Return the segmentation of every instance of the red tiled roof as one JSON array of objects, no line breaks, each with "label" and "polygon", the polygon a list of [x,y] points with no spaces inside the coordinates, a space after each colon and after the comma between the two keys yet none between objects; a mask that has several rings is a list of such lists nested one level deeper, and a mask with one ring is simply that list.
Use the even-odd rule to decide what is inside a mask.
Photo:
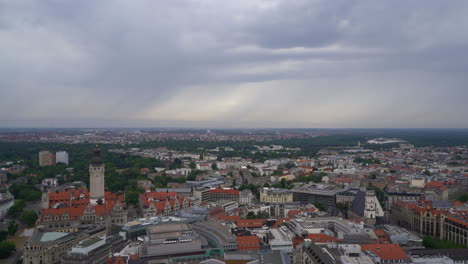
[{"label": "red tiled roof", "polygon": [[236,238],[238,243],[259,243],[259,238],[257,236],[253,235],[254,236],[237,236],[237,238]]},{"label": "red tiled roof", "polygon": [[343,177],[339,178],[335,178],[332,180],[333,182],[342,183],[351,183],[353,179],[348,177]]},{"label": "red tiled roof", "polygon": [[[61,217],[66,211],[69,215],[69,219],[74,220],[75,215],[80,219],[83,213],[90,202],[89,199],[78,199],[76,200],[72,200],[72,206],[57,208],[52,208],[42,209],[41,214],[40,220],[44,222],[44,217],[48,214],[54,219],[55,215]],[[113,194],[109,192],[106,192],[105,195],[104,203],[99,205],[100,204],[93,205],[93,208],[97,216],[102,216],[106,215],[110,213],[114,207],[117,201],[124,207],[124,195],[119,195]],[[66,191],[65,192],[57,193],[62,197],[66,192],[73,193],[73,192]],[[77,191],[76,189],[72,191]],[[59,197],[58,195],[54,197]]]},{"label": "red tiled roof", "polygon": [[163,201],[175,199],[179,195],[175,192],[158,192],[152,191],[154,192],[146,192],[142,194],[140,194],[140,202],[142,202],[145,206],[149,206],[150,203],[165,202]]},{"label": "red tiled roof", "polygon": [[278,228],[280,224],[290,221],[293,218],[289,218],[289,217],[287,218],[281,218],[277,219],[277,221],[270,227],[273,228]]},{"label": "red tiled roof", "polygon": [[463,221],[463,220],[450,216],[449,215],[448,220],[449,220],[458,224],[462,225],[466,227],[468,227],[468,220]]},{"label": "red tiled roof", "polygon": [[88,204],[90,196],[88,191],[84,188],[81,188],[77,189],[70,189],[60,192],[52,192],[48,193],[49,204],[49,208],[55,204],[59,203],[63,203],[69,205],[69,206],[82,205]]},{"label": "red tiled roof", "polygon": [[225,213],[223,214],[217,215],[216,218],[220,220],[229,221],[237,221],[241,219],[239,216],[235,215],[227,215],[227,213]]},{"label": "red tiled roof", "polygon": [[262,227],[264,224],[265,223],[265,219],[241,219],[236,222],[236,225],[239,227]]},{"label": "red tiled roof", "polygon": [[289,210],[288,213],[288,217],[292,218],[296,215],[301,213],[301,210]]},{"label": "red tiled roof", "polygon": [[53,222],[55,218],[53,217],[58,216],[60,221],[63,214],[68,213],[69,217],[69,219],[73,220],[76,215],[80,220],[83,213],[86,208],[86,206],[81,206],[77,207],[70,207],[54,208],[50,208],[42,209],[40,219],[41,222],[43,222],[46,215],[50,215],[50,216]]},{"label": "red tiled roof", "polygon": [[257,252],[260,248],[260,239],[256,236],[237,236],[236,241],[237,239],[237,246],[238,246],[237,250],[241,251],[246,250],[257,250]]},{"label": "red tiled roof", "polygon": [[365,251],[369,250],[380,257],[383,260],[409,260],[409,257],[405,252],[399,245],[395,244],[369,244],[365,245],[361,245],[361,251]]},{"label": "red tiled roof", "polygon": [[378,239],[380,243],[390,243],[390,239],[388,235],[384,230],[380,229],[374,229],[374,232]]},{"label": "red tiled roof", "polygon": [[116,257],[115,258],[113,257],[108,258],[108,259],[107,263],[110,264],[126,264],[125,260],[120,256]]},{"label": "red tiled roof", "polygon": [[297,247],[299,246],[304,242],[304,238],[302,237],[294,237],[292,240],[294,250],[295,249],[299,248]]},{"label": "red tiled roof", "polygon": [[324,234],[309,234],[306,238],[311,240],[317,243],[321,243],[336,242],[337,238],[333,236],[329,236]]}]

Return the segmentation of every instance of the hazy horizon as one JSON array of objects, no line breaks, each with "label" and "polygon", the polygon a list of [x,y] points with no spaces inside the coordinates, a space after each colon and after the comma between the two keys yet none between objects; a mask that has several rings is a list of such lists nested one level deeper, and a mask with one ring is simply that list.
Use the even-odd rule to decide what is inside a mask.
[{"label": "hazy horizon", "polygon": [[24,1],[2,1],[0,5],[0,128],[113,128],[163,127],[186,128],[408,128],[468,128],[468,81],[468,35],[463,33],[468,25],[468,1],[377,1],[359,0],[317,1],[261,0],[239,1],[192,0],[162,1],[51,1],[28,0]]}]

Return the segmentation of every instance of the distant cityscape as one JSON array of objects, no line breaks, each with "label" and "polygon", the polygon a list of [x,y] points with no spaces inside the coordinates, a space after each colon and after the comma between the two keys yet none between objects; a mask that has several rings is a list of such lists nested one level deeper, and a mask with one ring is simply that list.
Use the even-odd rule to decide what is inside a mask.
[{"label": "distant cityscape", "polygon": [[[226,141],[266,141],[280,139],[307,138],[330,135],[336,135],[351,134],[363,131],[357,130],[309,129],[245,129],[229,130],[173,129],[166,129],[0,129],[0,141],[17,142],[68,143],[66,144],[84,143],[111,144],[134,144],[149,141],[174,140]],[[368,131],[365,133],[374,134],[380,133],[379,131]]]},{"label": "distant cityscape", "polygon": [[[371,133],[360,134],[365,140],[339,146],[319,148],[304,157],[308,140],[333,140],[349,136],[349,131],[327,132],[250,134],[236,131],[233,136],[220,132],[185,132],[97,131],[68,135],[58,132],[40,135],[29,132],[7,132],[2,135],[3,144],[16,144],[23,139],[27,145],[1,155],[23,155],[31,160],[0,160],[0,178],[2,185],[0,212],[7,237],[24,241],[8,259],[34,264],[45,263],[312,263],[466,263],[468,258],[468,146],[415,146],[409,139],[373,137]],[[162,146],[153,147],[136,143],[155,142],[164,145],[165,139],[177,142],[195,141],[198,145],[174,148]],[[261,142],[277,139],[286,140],[286,146]],[[289,144],[293,139],[306,140],[303,146]],[[44,142],[66,144],[44,149]],[[100,143],[93,148],[82,143]],[[236,141],[251,141],[240,146]]]},{"label": "distant cityscape", "polygon": [[276,0],[218,0],[120,1],[0,0],[0,264],[468,264],[468,1]]}]

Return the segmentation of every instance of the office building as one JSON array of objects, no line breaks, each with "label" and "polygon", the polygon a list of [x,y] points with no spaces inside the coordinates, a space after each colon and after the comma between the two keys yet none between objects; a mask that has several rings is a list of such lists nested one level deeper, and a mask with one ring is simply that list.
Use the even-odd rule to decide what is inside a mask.
[{"label": "office building", "polygon": [[40,152],[39,153],[39,166],[52,166],[56,164],[55,157],[56,156],[52,153],[48,151],[42,151]]},{"label": "office building", "polygon": [[56,159],[56,163],[63,163],[67,165],[69,164],[69,157],[67,152],[65,151],[57,151],[55,155]]}]

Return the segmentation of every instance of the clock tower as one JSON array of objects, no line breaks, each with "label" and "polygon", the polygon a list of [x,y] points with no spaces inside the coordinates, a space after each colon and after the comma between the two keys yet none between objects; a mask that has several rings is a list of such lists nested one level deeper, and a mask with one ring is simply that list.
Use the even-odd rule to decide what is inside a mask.
[{"label": "clock tower", "polygon": [[100,149],[94,149],[92,158],[91,162],[89,166],[90,178],[90,199],[104,199],[104,192],[105,182],[104,178],[105,174],[105,167],[100,155]]}]

